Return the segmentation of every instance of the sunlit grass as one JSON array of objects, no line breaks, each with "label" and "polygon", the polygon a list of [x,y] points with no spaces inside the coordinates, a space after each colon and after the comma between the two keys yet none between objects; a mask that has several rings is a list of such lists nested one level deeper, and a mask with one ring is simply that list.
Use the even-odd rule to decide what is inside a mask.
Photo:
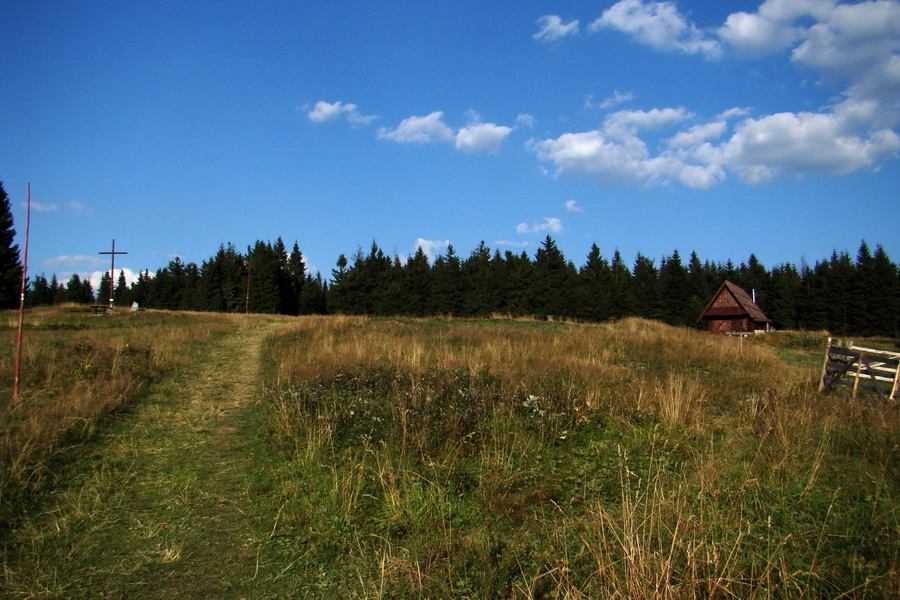
[{"label": "sunlit grass", "polygon": [[4,520],[12,518],[19,500],[39,489],[52,474],[52,464],[65,459],[68,448],[91,437],[99,423],[110,414],[127,409],[130,402],[139,397],[156,378],[169,374],[187,364],[198,346],[245,324],[248,318],[210,314],[169,313],[164,311],[132,312],[124,310],[96,316],[84,307],[73,305],[32,309],[26,312],[19,404],[13,409],[11,402],[14,368],[15,312],[3,313],[4,329],[0,333],[8,339],[0,364],[0,385],[5,389],[0,406],[0,513]]},{"label": "sunlit grass", "polygon": [[[630,598],[887,596],[898,584],[897,465],[900,413],[894,404],[852,403],[842,396],[819,396],[814,390],[819,336],[782,332],[780,340],[729,338],[637,319],[597,325],[519,321],[378,320],[303,318],[271,343],[269,426],[286,459],[283,524],[312,548],[296,566],[323,592],[376,597],[485,597]],[[784,363],[772,348],[817,356]],[[323,576],[311,566],[324,561],[332,565]]]}]

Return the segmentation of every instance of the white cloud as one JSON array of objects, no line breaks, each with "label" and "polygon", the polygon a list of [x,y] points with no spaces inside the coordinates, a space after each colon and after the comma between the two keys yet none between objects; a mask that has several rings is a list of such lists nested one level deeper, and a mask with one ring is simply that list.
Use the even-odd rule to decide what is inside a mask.
[{"label": "white cloud", "polygon": [[516,228],[516,233],[521,234],[547,232],[556,233],[560,233],[563,229],[561,220],[557,218],[544,218],[544,223],[536,224],[529,227],[526,223],[520,223]]},{"label": "white cloud", "polygon": [[630,136],[639,129],[653,129],[680,122],[693,116],[683,108],[654,108],[648,111],[636,110],[619,111],[608,116],[604,123],[604,130],[608,135],[616,137],[626,137]]},{"label": "white cloud", "polygon": [[[473,110],[467,110],[466,114],[469,124],[457,130],[450,128],[444,121],[444,112],[436,111],[426,116],[415,116],[404,119],[395,129],[381,128],[377,137],[401,143],[453,143],[456,148],[465,152],[496,152],[512,131],[511,127],[503,126],[492,123],[480,123],[481,115]],[[528,116],[520,114],[520,120]]]},{"label": "white cloud", "polygon": [[772,53],[788,48],[799,37],[799,31],[795,28],[786,26],[769,20],[757,14],[739,12],[729,15],[725,23],[718,31],[718,35],[733,48],[742,54],[757,55]]},{"label": "white cloud", "polygon": [[[99,287],[103,276],[110,274],[108,269],[104,271],[94,271],[88,275],[86,274],[82,276],[82,279],[89,279],[95,294],[99,291]],[[124,272],[126,281],[129,286],[133,285],[138,281],[139,273],[137,273],[128,268],[121,269],[116,267],[115,276],[115,282],[117,285],[120,274]],[[99,301],[108,300],[108,299],[98,299]]]},{"label": "white cloud", "polygon": [[66,205],[69,209],[77,211],[84,211],[88,210],[87,206],[81,202],[75,201],[69,201]]},{"label": "white cloud", "polygon": [[693,125],[668,139],[666,149],[653,156],[645,141],[639,137],[639,125],[657,125],[676,122],[680,119],[664,110],[624,114],[609,120],[601,130],[564,134],[554,139],[531,141],[529,147],[541,161],[554,164],[556,175],[568,173],[595,176],[602,183],[629,183],[645,186],[665,185],[672,182],[699,189],[706,189],[724,180],[729,171],[751,184],[763,183],[781,175],[800,176],[810,173],[841,176],[866,168],[876,168],[878,162],[900,152],[900,135],[888,128],[870,130],[863,128],[872,106],[845,101],[830,112],[781,113],[757,118],[747,118],[738,123],[730,136],[727,122],[721,120]]},{"label": "white cloud", "polygon": [[109,261],[98,256],[88,255],[61,255],[56,257],[47,259],[42,262],[42,265],[46,267],[60,267],[83,266],[99,266],[104,264],[108,264]]},{"label": "white cloud", "polygon": [[518,242],[514,241],[500,240],[494,241],[494,245],[498,246],[502,246],[519,247],[524,248],[530,246],[532,242],[524,241]]},{"label": "white cloud", "polygon": [[[59,210],[59,206],[55,204],[42,204],[31,200],[31,208],[38,212],[51,212]],[[22,205],[25,206],[25,204]]]},{"label": "white cloud", "polygon": [[[683,107],[615,112],[607,117],[602,126],[592,131],[564,133],[555,138],[529,141],[527,145],[556,177],[565,173],[589,175],[604,183],[630,183],[642,186],[666,185],[675,182],[694,188],[709,188],[732,174],[753,185],[781,176],[799,177],[812,173],[837,176],[879,167],[879,163],[899,154],[900,138],[896,129],[900,123],[900,0],[874,0],[840,3],[835,0],[765,0],[755,13],[733,13],[716,32],[702,31],[680,14],[674,2],[621,0],[590,25],[592,31],[612,27],[656,48],[717,57],[723,48],[748,56],[784,52],[794,64],[818,71],[825,83],[846,86],[830,105],[810,112],[788,112],[752,117],[750,109],[742,107],[729,108],[709,121],[700,121]],[[599,105],[588,96],[585,107],[613,106],[625,97],[617,93]],[[683,123],[687,124],[667,138],[649,132]]]},{"label": "white cloud", "polygon": [[628,92],[621,93],[617,90],[615,90],[613,96],[604,99],[598,106],[599,109],[604,110],[612,107],[632,100],[636,97],[634,93]]},{"label": "white cloud", "polygon": [[523,113],[518,115],[516,119],[516,127],[522,127],[533,128],[536,124],[536,119],[532,115]]},{"label": "white cloud", "polygon": [[451,142],[454,138],[454,133],[443,121],[444,115],[443,111],[435,111],[426,116],[415,116],[405,119],[394,129],[381,128],[377,137],[403,143],[415,143],[419,144],[439,142]]},{"label": "white cloud", "polygon": [[839,4],[834,0],[766,0],[755,13],[733,13],[717,32],[721,39],[738,53],[760,55],[791,49],[791,60],[797,64],[818,70],[826,80],[845,83],[849,86],[842,95],[847,99],[855,101],[875,100],[881,106],[875,127],[894,126],[900,121],[900,3],[896,0],[865,0],[860,2]]},{"label": "white cloud", "polygon": [[574,20],[564,24],[559,16],[553,15],[546,15],[541,17],[536,21],[541,28],[533,37],[536,40],[547,42],[553,42],[568,36],[577,35],[579,28],[579,20]]},{"label": "white cloud", "polygon": [[340,101],[330,103],[323,101],[318,101],[311,110],[307,113],[307,117],[314,122],[322,122],[339,118],[340,116],[344,116],[348,122],[357,125],[366,125],[378,118],[375,116],[367,116],[360,113],[356,104],[348,103],[344,103]]},{"label": "white cloud", "polygon": [[501,126],[490,123],[478,123],[468,125],[460,129],[457,133],[455,139],[455,148],[468,152],[483,151],[496,152],[506,138],[512,131],[511,127]]},{"label": "white cloud", "polygon": [[710,123],[700,124],[693,126],[687,130],[678,133],[667,142],[670,148],[686,148],[696,146],[710,139],[717,139],[721,137],[726,130],[727,124],[723,121],[715,121]]},{"label": "white cloud", "polygon": [[735,108],[728,109],[724,111],[715,117],[715,121],[726,121],[732,119],[748,116],[750,114],[750,110],[746,108],[734,107]]},{"label": "white cloud", "polygon": [[417,238],[415,249],[422,248],[429,260],[429,262],[433,262],[437,254],[451,245],[449,240],[438,241],[434,240],[428,240],[421,238]]},{"label": "white cloud", "polygon": [[568,173],[596,176],[601,183],[631,183],[643,186],[661,185],[673,180],[692,188],[705,189],[724,179],[724,172],[718,162],[711,160],[701,161],[697,159],[701,154],[684,150],[677,152],[665,152],[657,156],[652,156],[645,142],[636,135],[637,128],[627,124],[656,125],[678,121],[673,114],[658,110],[652,118],[653,110],[640,114],[624,115],[616,119],[603,130],[563,134],[557,138],[531,142],[529,147],[542,161],[554,163],[556,175]]},{"label": "white cloud", "polygon": [[590,24],[589,29],[595,32],[609,27],[631,35],[640,41],[657,49],[669,51],[677,50],[689,54],[702,54],[711,59],[718,58],[721,54],[721,46],[718,41],[707,36],[693,24],[688,22],[678,11],[674,2],[651,2],[645,3],[641,0],[622,0],[603,12],[600,17]]},{"label": "white cloud", "polygon": [[584,212],[582,207],[578,206],[576,200],[569,200],[565,202],[566,209],[568,212],[572,212],[579,213]]},{"label": "white cloud", "polygon": [[767,181],[780,174],[802,175],[806,173],[820,173],[830,175],[845,175],[873,165],[878,161],[900,150],[900,137],[890,129],[881,129],[865,137],[845,126],[845,121],[836,114],[802,113],[781,113],[756,119],[748,119],[741,123],[732,137],[722,148],[725,163],[746,181],[753,183]]}]

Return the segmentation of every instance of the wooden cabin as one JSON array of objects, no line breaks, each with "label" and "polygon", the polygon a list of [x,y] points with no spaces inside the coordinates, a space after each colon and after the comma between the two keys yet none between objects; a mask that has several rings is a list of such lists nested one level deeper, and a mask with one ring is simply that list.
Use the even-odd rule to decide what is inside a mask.
[{"label": "wooden cabin", "polygon": [[725,281],[715,294],[697,320],[697,323],[704,323],[709,333],[742,333],[765,332],[770,330],[772,322],[762,311],[746,291],[729,281]]}]

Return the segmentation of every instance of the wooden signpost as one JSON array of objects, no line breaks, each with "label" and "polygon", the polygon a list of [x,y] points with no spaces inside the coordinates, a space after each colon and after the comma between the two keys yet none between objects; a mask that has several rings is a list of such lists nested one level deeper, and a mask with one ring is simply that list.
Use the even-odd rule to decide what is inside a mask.
[{"label": "wooden signpost", "polygon": [[868,391],[883,395],[892,400],[897,399],[900,392],[900,353],[854,346],[852,342],[846,345],[829,337],[823,368],[819,392],[824,392],[836,385],[844,385],[853,388],[853,398],[855,399],[859,390]]}]

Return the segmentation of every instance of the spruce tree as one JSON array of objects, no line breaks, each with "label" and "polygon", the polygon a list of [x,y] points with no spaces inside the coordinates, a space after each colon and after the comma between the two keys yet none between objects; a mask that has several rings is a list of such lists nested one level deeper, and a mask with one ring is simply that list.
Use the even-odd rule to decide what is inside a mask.
[{"label": "spruce tree", "polygon": [[438,256],[435,260],[432,269],[432,291],[428,311],[432,314],[457,315],[461,314],[462,304],[461,274],[461,262],[452,244],[447,247],[446,253]]},{"label": "spruce tree", "polygon": [[584,266],[579,270],[578,303],[577,313],[579,317],[595,321],[604,321],[612,316],[612,271],[608,262],[601,254],[598,245],[593,243]]},{"label": "spruce tree", "polygon": [[629,307],[631,314],[648,319],[660,319],[658,273],[653,260],[643,255],[639,252],[636,257],[629,292]]},{"label": "spruce tree", "polygon": [[132,305],[131,291],[126,279],[124,271],[119,271],[119,272],[114,293],[114,301],[117,306],[122,307],[126,307]]},{"label": "spruce tree", "polygon": [[306,269],[303,256],[296,241],[288,258],[286,268],[286,275],[288,282],[290,294],[290,300],[287,314],[301,314],[303,311],[300,305],[300,301],[303,295],[303,288],[306,281]]},{"label": "spruce tree", "polygon": [[630,290],[632,275],[628,267],[622,258],[620,251],[617,248],[614,252],[610,267],[611,271],[611,318],[618,319],[631,314],[629,306]]},{"label": "spruce tree", "polygon": [[677,248],[671,256],[663,259],[659,273],[659,286],[661,317],[668,323],[674,325],[687,325],[693,322],[696,316],[692,320],[688,313],[690,309],[689,300],[688,271],[682,264]]},{"label": "spruce tree", "polygon": [[573,314],[575,302],[574,293],[577,276],[577,272],[572,264],[567,262],[563,254],[558,248],[554,240],[548,235],[536,253],[534,265],[533,294],[533,308],[536,315],[541,316],[567,316]]},{"label": "spruce tree", "polygon": [[53,302],[53,295],[54,291],[45,276],[41,274],[34,277],[30,284],[29,289],[26,294],[26,305],[30,307],[51,305]]},{"label": "spruce tree", "polygon": [[462,265],[461,274],[463,285],[463,300],[464,304],[463,311],[466,316],[488,316],[493,309],[490,282],[491,252],[482,240]]},{"label": "spruce tree", "polygon": [[6,309],[18,307],[21,289],[21,263],[18,245],[14,244],[15,232],[10,202],[2,183],[0,181],[0,309]]},{"label": "spruce tree", "polygon": [[406,265],[402,269],[402,284],[403,310],[404,314],[416,316],[425,316],[428,310],[428,304],[431,293],[431,269],[428,258],[421,246],[419,246],[414,256],[408,258]]},{"label": "spruce tree", "polygon": [[900,338],[900,280],[898,280],[898,268],[889,258],[882,246],[877,245],[872,260],[870,287],[866,291],[871,294],[870,302],[871,324],[871,334],[891,336],[895,338]]},{"label": "spruce tree", "polygon": [[279,312],[281,302],[280,259],[270,244],[257,240],[252,248],[248,247],[249,275],[249,312],[271,314]]},{"label": "spruce tree", "polygon": [[328,299],[328,304],[330,311],[339,314],[348,312],[347,307],[347,294],[346,279],[348,271],[348,259],[344,254],[340,254],[336,262],[336,268],[332,269],[332,273],[331,284],[326,295]]},{"label": "spruce tree", "polygon": [[797,306],[802,283],[800,275],[794,266],[789,263],[772,268],[770,290],[767,296],[768,304],[766,315],[774,321],[776,328],[792,329],[798,326]]},{"label": "spruce tree", "polygon": [[531,309],[533,289],[532,284],[534,273],[533,262],[525,251],[517,255],[507,250],[505,257],[507,276],[507,294],[506,311],[513,316],[527,316]]},{"label": "spruce tree", "polygon": [[690,323],[695,323],[697,319],[703,311],[710,298],[717,288],[712,287],[710,280],[708,271],[706,266],[702,264],[696,252],[691,253],[688,265],[688,304],[686,313]]},{"label": "spruce tree", "polygon": [[104,272],[101,277],[97,293],[97,304],[102,305],[109,305],[111,295],[110,293],[111,289],[110,284],[110,272]]}]

